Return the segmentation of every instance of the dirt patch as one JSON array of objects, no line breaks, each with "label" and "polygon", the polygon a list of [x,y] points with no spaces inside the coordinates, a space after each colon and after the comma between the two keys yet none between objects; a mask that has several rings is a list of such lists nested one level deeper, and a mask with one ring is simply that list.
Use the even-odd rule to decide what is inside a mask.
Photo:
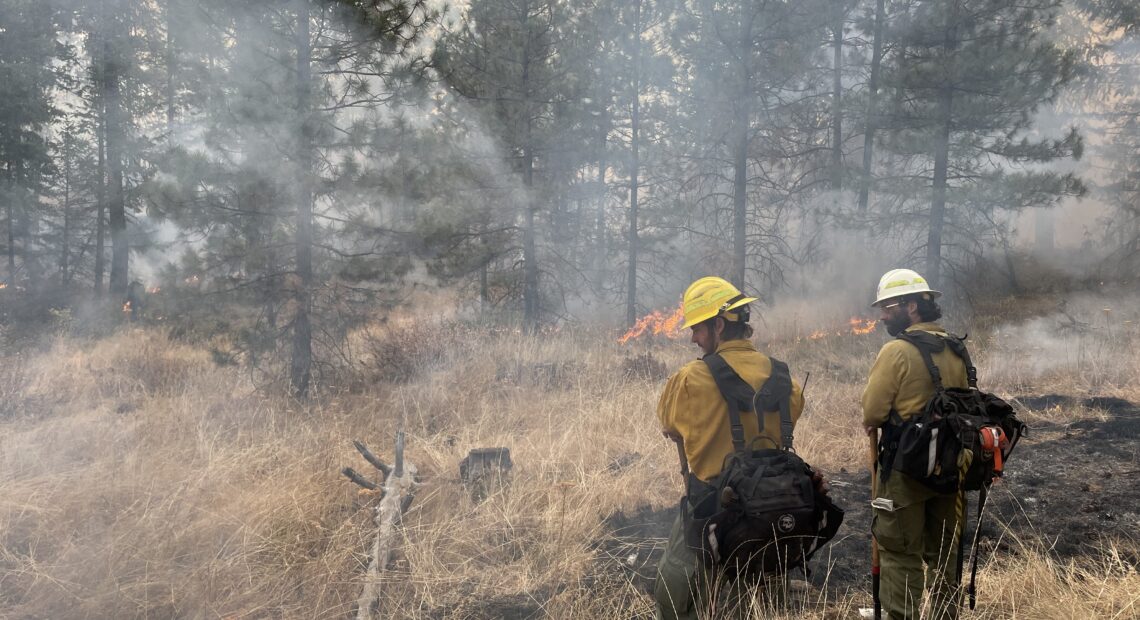
[{"label": "dirt patch", "polygon": [[[1019,397],[1015,402],[1034,411],[1078,406],[1103,412],[1097,418],[1068,423],[1036,423],[1014,452],[1005,477],[990,491],[979,539],[980,549],[996,549],[997,556],[1018,553],[1022,545],[1041,545],[1059,559],[1099,555],[1103,548],[1119,540],[1137,541],[1140,530],[1140,493],[1135,492],[1140,476],[1140,406],[1126,400],[1109,397],[1083,398],[1051,394]],[[832,497],[847,513],[838,536],[812,560],[811,584],[827,590],[830,601],[854,591],[869,592],[870,522],[870,473],[841,470],[831,475]],[[676,513],[676,507],[654,510],[643,508],[631,515],[617,514],[606,522],[611,535],[598,543],[600,569],[620,572],[643,591],[651,591],[657,566]],[[977,493],[970,493],[968,535],[972,535],[976,521]]]},{"label": "dirt patch", "polygon": [[1135,540],[1140,529],[1140,495],[1136,491],[1140,471],[1140,407],[1126,400],[1108,397],[1077,398],[1055,395],[1017,398],[1022,405],[1032,408],[1043,408],[1080,406],[1104,412],[1101,419],[1085,419],[1067,424],[1038,423],[1014,453],[1006,478],[991,491],[991,503],[987,505],[983,535],[999,537],[1006,529],[1024,539],[1038,539],[1062,558],[1097,553],[1101,547],[1118,540]]}]

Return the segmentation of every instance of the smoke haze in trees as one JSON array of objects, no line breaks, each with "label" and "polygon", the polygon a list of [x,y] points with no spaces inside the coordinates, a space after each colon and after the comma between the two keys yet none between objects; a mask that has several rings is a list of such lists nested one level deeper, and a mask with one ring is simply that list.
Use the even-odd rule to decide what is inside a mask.
[{"label": "smoke haze in trees", "polygon": [[[304,310],[330,348],[352,326],[401,302],[405,288],[444,290],[466,313],[533,326],[589,317],[615,323],[673,304],[689,280],[710,273],[729,277],[770,305],[803,298],[862,309],[879,273],[898,266],[932,269],[951,300],[1033,287],[1034,260],[1077,279],[1114,277],[1135,267],[1138,232],[1134,181],[1140,177],[1136,39],[1123,14],[1097,3],[963,1],[947,4],[852,2],[747,3],[706,0],[545,0],[518,4],[505,0],[442,3],[176,0],[38,3],[2,0],[4,73],[13,93],[3,108],[0,153],[7,170],[2,228],[6,280],[31,288],[99,291],[114,298],[131,279],[162,287],[196,275],[217,302],[251,308],[271,333],[287,329]],[[301,46],[299,14],[310,31]]]}]

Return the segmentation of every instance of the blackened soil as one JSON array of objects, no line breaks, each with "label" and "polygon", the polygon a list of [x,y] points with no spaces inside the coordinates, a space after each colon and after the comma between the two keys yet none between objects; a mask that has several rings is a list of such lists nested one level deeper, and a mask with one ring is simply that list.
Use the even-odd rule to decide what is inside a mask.
[{"label": "blackened soil", "polygon": [[[1021,408],[1042,411],[1057,408],[1083,407],[1100,413],[1096,419],[1066,424],[1035,424],[1017,447],[1006,467],[1006,477],[990,490],[978,539],[982,553],[1016,554],[1026,545],[1044,549],[1059,559],[1098,555],[1104,547],[1120,540],[1140,541],[1140,405],[1111,397],[1080,398],[1051,394],[1019,397],[1013,401]],[[812,560],[810,583],[836,597],[854,591],[869,592],[870,522],[870,476],[866,471],[850,472],[844,470],[829,474],[832,498],[847,511],[838,536]],[[598,543],[600,569],[605,572],[620,572],[638,587],[651,592],[656,568],[676,513],[676,507],[657,510],[642,509],[633,514],[617,514],[608,521],[609,535]],[[976,523],[977,493],[970,493],[968,536],[972,538]]]}]

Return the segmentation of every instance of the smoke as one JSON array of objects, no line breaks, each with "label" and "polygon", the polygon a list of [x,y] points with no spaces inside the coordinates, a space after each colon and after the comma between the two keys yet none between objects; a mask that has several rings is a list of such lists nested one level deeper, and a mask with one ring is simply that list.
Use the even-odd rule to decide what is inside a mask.
[{"label": "smoke", "polygon": [[1140,297],[1133,293],[1124,294],[1107,292],[1103,294],[1080,294],[1062,298],[1050,312],[1021,321],[1005,323],[995,327],[979,349],[984,352],[977,363],[984,371],[982,379],[1017,390],[1052,382],[1056,392],[1067,393],[1071,391],[1109,388],[1134,381],[1138,370],[1135,349],[1140,337]]}]

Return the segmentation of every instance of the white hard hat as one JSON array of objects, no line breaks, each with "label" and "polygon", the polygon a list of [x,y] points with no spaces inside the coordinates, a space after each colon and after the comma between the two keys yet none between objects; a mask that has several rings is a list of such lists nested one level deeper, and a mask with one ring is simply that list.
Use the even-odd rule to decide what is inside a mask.
[{"label": "white hard hat", "polygon": [[939,297],[941,293],[930,288],[926,280],[918,273],[909,269],[894,269],[883,275],[878,284],[875,301],[871,306],[878,306],[884,301],[898,297],[920,293],[927,293],[931,299]]}]

